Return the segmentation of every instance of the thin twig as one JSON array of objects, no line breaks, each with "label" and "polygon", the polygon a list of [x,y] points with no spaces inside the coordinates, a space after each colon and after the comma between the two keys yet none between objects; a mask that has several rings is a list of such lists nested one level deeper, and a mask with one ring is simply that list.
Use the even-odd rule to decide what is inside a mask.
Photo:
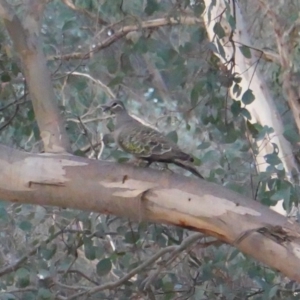
[{"label": "thin twig", "polygon": [[159,251],[149,259],[134,269],[124,276],[119,280],[115,282],[109,282],[100,286],[96,287],[92,289],[91,288],[89,292],[82,292],[75,294],[68,298],[68,300],[76,299],[81,296],[86,294],[86,296],[89,296],[103,290],[108,289],[114,289],[130,279],[131,278],[138,273],[139,273],[151,265],[162,256],[167,253],[171,252],[176,253],[183,250],[184,249],[190,244],[194,242],[203,236],[202,234],[198,233],[197,233],[190,236],[179,246],[169,246],[165,248],[164,248]]},{"label": "thin twig", "polygon": [[31,250],[17,261],[13,264],[7,266],[1,269],[0,270],[0,277],[6,274],[14,271],[22,264],[31,256],[35,254],[41,246],[47,244],[53,240],[63,232],[63,230],[61,230],[59,231],[48,238],[44,241],[42,241],[39,243]]},{"label": "thin twig", "polygon": [[162,18],[141,22],[137,25],[133,25],[125,26],[116,31],[112,35],[108,37],[97,45],[93,49],[86,53],[76,52],[64,55],[59,55],[49,56],[48,59],[51,60],[66,59],[64,60],[75,59],[88,59],[94,54],[105,48],[109,47],[112,44],[126,35],[130,32],[135,31],[139,31],[143,29],[147,29],[173,25],[179,25],[183,24],[188,25],[195,25],[203,22],[198,18],[187,16],[179,16],[175,18]]},{"label": "thin twig", "polygon": [[84,15],[88,17],[94,21],[101,25],[107,25],[108,23],[108,22],[98,16],[97,16],[90,12],[85,9],[79,7],[74,5],[74,3],[70,0],[62,0],[62,1],[65,5],[71,9]]}]

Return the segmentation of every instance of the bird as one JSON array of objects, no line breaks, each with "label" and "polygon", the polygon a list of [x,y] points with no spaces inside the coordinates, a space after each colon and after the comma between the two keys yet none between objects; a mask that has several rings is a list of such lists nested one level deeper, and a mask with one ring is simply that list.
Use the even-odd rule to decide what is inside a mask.
[{"label": "bird", "polygon": [[194,160],[192,156],[182,151],[177,144],[172,141],[160,132],[149,126],[145,125],[130,115],[127,111],[122,101],[118,100],[113,100],[109,104],[101,106],[104,112],[109,112],[115,115],[115,126],[113,134],[114,139],[119,148],[139,159],[147,161],[147,166],[154,162],[164,163],[168,164],[172,163],[190,172],[203,180],[204,178],[196,169],[193,164]]}]

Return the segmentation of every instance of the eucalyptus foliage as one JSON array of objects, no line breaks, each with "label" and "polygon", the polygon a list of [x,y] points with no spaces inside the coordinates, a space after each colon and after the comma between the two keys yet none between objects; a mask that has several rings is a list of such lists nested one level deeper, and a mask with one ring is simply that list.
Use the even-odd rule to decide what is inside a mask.
[{"label": "eucalyptus foliage", "polygon": [[[129,110],[165,133],[187,152],[193,155],[201,173],[209,180],[253,198],[269,206],[275,205],[282,198],[287,209],[298,203],[299,187],[287,179],[275,144],[273,153],[264,158],[270,166],[264,174],[256,174],[255,158],[260,150],[254,144],[273,130],[249,122],[251,118],[246,106],[255,100],[250,89],[242,96],[242,102],[232,99],[227,90],[232,85],[237,96],[240,92],[240,79],[238,74],[229,74],[220,69],[220,62],[215,53],[223,54],[222,46],[217,47],[208,41],[203,23],[191,24],[175,24],[143,29],[142,22],[162,18],[179,19],[183,15],[200,20],[205,7],[202,1],[114,0],[76,0],[71,2],[79,9],[74,10],[57,0],[47,5],[42,26],[43,48],[47,58],[57,102],[64,117],[74,153],[95,159],[114,160],[122,163],[130,158],[112,144],[109,135],[113,127],[111,117],[103,114],[100,106],[110,100],[108,89],[125,102]],[[250,259],[233,248],[205,236],[170,259],[168,254],[115,287],[108,287],[87,296],[83,292],[109,282],[116,282],[165,247],[178,246],[192,233],[188,230],[163,225],[140,222],[68,209],[11,204],[0,202],[0,265],[4,268],[17,262],[24,256],[24,260],[9,272],[3,273],[0,282],[0,299],[65,299],[79,293],[79,299],[298,299],[296,285],[276,272]],[[28,151],[39,152],[43,150],[35,117],[18,57],[2,25],[0,35],[0,113],[1,143]],[[100,44],[114,35],[122,26],[137,26],[139,30],[130,32],[105,47]],[[290,117],[285,134],[290,141],[299,142]],[[220,39],[226,33],[218,22],[213,31]],[[268,76],[279,77],[281,71],[274,67]],[[248,47],[239,47],[245,58],[250,56]],[[22,17],[22,8],[16,4],[16,9]],[[278,109],[284,110],[284,103],[278,103]],[[274,92],[278,92],[278,86],[274,83]],[[174,172],[184,172],[173,167]]]}]

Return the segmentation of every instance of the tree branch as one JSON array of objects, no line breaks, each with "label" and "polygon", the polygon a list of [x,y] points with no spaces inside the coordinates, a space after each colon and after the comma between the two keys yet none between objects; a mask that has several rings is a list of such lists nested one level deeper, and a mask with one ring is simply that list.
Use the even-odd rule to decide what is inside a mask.
[{"label": "tree branch", "polygon": [[63,3],[68,7],[73,10],[86,16],[101,25],[107,25],[108,23],[108,22],[100,18],[100,17],[93,14],[87,10],[74,5],[74,3],[70,0],[62,0]]},{"label": "tree branch", "polygon": [[50,152],[61,152],[70,151],[70,146],[68,138],[59,110],[55,101],[55,95],[51,83],[50,74],[46,65],[46,59],[42,50],[40,38],[40,23],[46,1],[32,0],[27,1],[26,10],[26,14],[23,25],[12,9],[5,0],[0,0],[0,16],[3,20],[6,28],[22,61],[23,68],[28,85],[29,91],[38,125],[40,130],[40,134],[44,144],[45,151]]},{"label": "tree branch", "polygon": [[170,252],[172,253],[171,255],[175,253],[179,253],[189,245],[199,239],[199,238],[203,236],[199,234],[194,234],[185,239],[187,240],[185,240],[180,246],[169,246],[162,249],[155,254],[153,256],[137,267],[133,269],[120,279],[118,281],[114,282],[109,282],[91,289],[88,292],[84,291],[77,294],[75,294],[68,298],[68,300],[76,299],[81,296],[87,294],[87,295],[91,295],[106,289],[112,289],[117,287],[127,281],[135,275],[146,269],[147,267],[151,265],[162,256]]},{"label": "tree branch", "polygon": [[300,226],[259,203],[215,184],[201,180],[163,172],[149,168],[139,168],[131,165],[92,160],[65,154],[56,155],[32,154],[23,152],[0,145],[0,198],[9,201],[74,208],[127,217],[136,220],[146,220],[168,224],[172,224],[213,236],[224,242],[234,245],[240,250],[286,275],[300,283],[300,269],[294,267],[300,264]]},{"label": "tree branch", "polygon": [[296,36],[298,37],[300,23],[299,19],[294,22],[292,26],[288,29],[284,31],[283,21],[281,19],[275,12],[275,11],[270,8],[269,4],[262,0],[258,0],[259,5],[265,10],[268,17],[273,25],[274,33],[276,40],[280,65],[284,71],[282,75],[283,87],[289,105],[292,111],[299,133],[300,131],[300,120],[299,97],[299,93],[297,90],[299,85],[298,80],[293,87],[293,71],[294,65],[292,61],[293,44],[295,41],[291,36],[291,32],[296,29],[297,34]]},{"label": "tree branch", "polygon": [[130,25],[121,27],[119,30],[115,31],[112,35],[108,37],[98,44],[90,51],[86,53],[78,52],[62,55],[49,56],[48,59],[51,60],[60,60],[81,59],[88,59],[96,53],[103,49],[108,47],[112,44],[126,35],[130,32],[145,29],[157,28],[162,26],[177,25],[183,24],[188,25],[195,25],[203,22],[200,19],[192,17],[185,16],[185,17],[182,16],[177,18],[161,18],[152,20],[144,21],[137,25]]},{"label": "tree branch", "polygon": [[42,241],[36,245],[36,246],[14,263],[7,266],[1,269],[0,270],[0,277],[6,274],[14,271],[18,269],[20,265],[24,263],[29,257],[33,255],[37,252],[41,245],[46,244],[47,244],[53,240],[64,231],[62,230],[59,231],[48,238],[44,241]]}]

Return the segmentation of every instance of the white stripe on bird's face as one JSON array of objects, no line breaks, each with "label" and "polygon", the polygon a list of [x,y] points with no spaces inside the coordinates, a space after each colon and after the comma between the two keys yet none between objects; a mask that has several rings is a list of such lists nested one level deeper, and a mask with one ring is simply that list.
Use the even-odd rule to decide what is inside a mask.
[{"label": "white stripe on bird's face", "polygon": [[112,104],[110,108],[111,111],[115,113],[123,111],[125,111],[125,107],[124,107],[123,103],[122,103],[118,101],[113,103]]},{"label": "white stripe on bird's face", "polygon": [[103,105],[103,111],[105,112],[110,111],[112,113],[116,114],[121,112],[126,111],[124,104],[120,101],[114,101],[112,102],[107,105]]}]

